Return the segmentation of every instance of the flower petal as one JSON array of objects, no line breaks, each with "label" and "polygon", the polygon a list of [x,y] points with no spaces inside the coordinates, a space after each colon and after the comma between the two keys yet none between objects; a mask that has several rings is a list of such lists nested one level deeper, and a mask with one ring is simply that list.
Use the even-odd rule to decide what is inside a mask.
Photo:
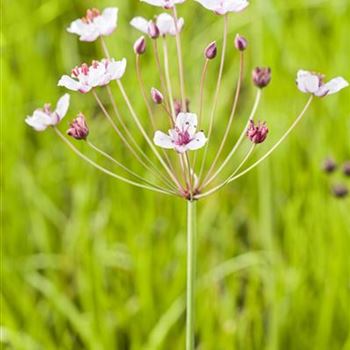
[{"label": "flower petal", "polygon": [[127,61],[124,57],[122,60],[118,61],[111,61],[107,68],[107,75],[109,75],[111,81],[112,80],[117,80],[121,79],[125,72],[127,64]]},{"label": "flower petal", "polygon": [[137,29],[138,30],[145,34],[148,34],[149,20],[148,22],[145,18],[138,16],[140,17],[135,17],[130,21],[130,25]]},{"label": "flower petal", "polygon": [[88,85],[82,84],[80,82],[73,79],[67,75],[63,75],[59,81],[58,84],[58,86],[66,87],[68,89],[74,91],[79,91],[83,93],[85,93],[91,90],[92,87]]},{"label": "flower petal", "polygon": [[60,121],[63,119],[67,112],[69,107],[70,99],[70,95],[67,93],[66,93],[58,100],[55,112],[58,116]]},{"label": "flower petal", "polygon": [[194,135],[194,139],[186,145],[189,150],[196,150],[201,148],[206,144],[207,140],[203,132],[199,132]]},{"label": "flower petal", "polygon": [[25,120],[26,123],[30,126],[37,131],[44,131],[48,126],[52,125],[52,121],[49,115],[40,110],[36,110],[32,116],[28,116]]},{"label": "flower petal", "polygon": [[118,12],[118,8],[114,7],[110,7],[103,10],[102,15],[95,18],[94,22],[101,36],[102,35],[109,35],[115,30],[117,26]]},{"label": "flower petal", "polygon": [[163,132],[159,131],[156,131],[154,135],[154,139],[153,140],[155,144],[156,145],[163,148],[168,149],[173,149],[174,147],[174,140],[168,135]]},{"label": "flower petal", "polygon": [[319,97],[320,97],[333,94],[349,86],[349,84],[344,78],[340,77],[336,77],[320,87],[318,91],[314,94]]},{"label": "flower petal", "polygon": [[304,92],[305,93],[310,93],[314,94],[315,93],[319,90],[320,84],[320,79],[317,75],[313,74],[310,72],[302,70],[299,70],[297,74],[297,85],[300,91]]},{"label": "flower petal", "polygon": [[175,126],[182,131],[187,131],[191,137],[194,135],[197,127],[197,115],[193,113],[182,113],[182,112],[178,114],[176,119]]}]

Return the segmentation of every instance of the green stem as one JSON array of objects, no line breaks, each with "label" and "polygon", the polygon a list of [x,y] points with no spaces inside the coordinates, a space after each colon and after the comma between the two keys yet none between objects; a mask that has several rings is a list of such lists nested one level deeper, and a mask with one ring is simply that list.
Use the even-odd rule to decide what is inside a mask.
[{"label": "green stem", "polygon": [[195,271],[196,260],[196,201],[188,200],[187,203],[187,298],[186,331],[186,350],[193,350],[195,345],[194,342],[194,332],[195,316],[194,318],[195,310],[195,284],[196,270]]}]

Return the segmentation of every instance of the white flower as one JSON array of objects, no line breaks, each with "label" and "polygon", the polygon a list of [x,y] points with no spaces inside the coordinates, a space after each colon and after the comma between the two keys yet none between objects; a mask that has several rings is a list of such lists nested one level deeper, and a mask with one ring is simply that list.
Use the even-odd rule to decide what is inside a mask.
[{"label": "white flower", "polygon": [[211,10],[220,15],[224,15],[228,13],[229,12],[239,12],[245,9],[249,4],[250,3],[246,0],[195,0],[198,2],[203,6],[208,9]]},{"label": "white flower", "polygon": [[98,37],[103,36],[109,35],[115,30],[117,26],[117,22],[118,8],[106,8],[101,14],[99,10],[95,9],[87,10],[87,14],[84,18],[73,21],[67,29],[68,32],[79,35],[81,41],[85,41],[90,42],[95,41]]},{"label": "white flower", "polygon": [[[180,33],[184,24],[184,18],[179,18],[177,22],[177,26],[175,25],[175,21],[173,17],[167,13],[163,13],[156,17],[155,23],[159,31],[159,35],[164,36],[168,34],[174,36],[176,35],[176,26]],[[130,24],[135,28],[145,34],[149,35],[150,31],[150,27],[153,21],[149,21],[142,17],[136,17],[131,20]]]},{"label": "white flower", "polygon": [[25,120],[26,123],[37,131],[44,131],[47,127],[56,125],[63,119],[67,112],[69,107],[70,95],[66,94],[59,99],[55,110],[52,112],[50,104],[45,104],[43,108],[37,109],[34,112],[32,116],[28,116]]},{"label": "white flower", "polygon": [[114,80],[118,80],[124,75],[126,67],[126,60],[125,58],[120,61],[116,61],[113,59],[103,59],[100,61],[93,61],[91,65],[89,66],[85,63],[80,66],[76,67],[72,70],[71,77],[67,75],[63,75],[59,81],[57,86],[62,86],[74,91],[78,91],[82,93],[87,93],[93,88],[99,86],[103,86],[107,85],[110,81]]},{"label": "white flower", "polygon": [[337,77],[333,79],[326,83],[324,83],[324,75],[318,74],[303,70],[299,70],[297,74],[297,85],[299,90],[305,93],[310,93],[314,95],[319,97],[323,97],[327,95],[333,94],[350,85],[345,79],[341,77]]},{"label": "white flower", "polygon": [[175,128],[169,130],[168,135],[160,131],[156,131],[154,137],[154,142],[157,146],[168,149],[175,149],[179,153],[183,153],[189,150],[196,150],[204,146],[207,141],[207,139],[202,131],[196,133],[197,123],[197,115],[192,113],[178,113],[175,124]]},{"label": "white flower", "polygon": [[174,7],[174,5],[178,4],[183,3],[186,1],[184,0],[140,0],[154,6],[162,7],[166,9],[170,9]]}]

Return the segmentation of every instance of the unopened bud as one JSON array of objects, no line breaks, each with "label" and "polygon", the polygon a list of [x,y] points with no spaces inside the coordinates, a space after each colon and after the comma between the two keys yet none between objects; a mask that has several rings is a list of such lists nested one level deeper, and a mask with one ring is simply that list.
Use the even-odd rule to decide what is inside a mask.
[{"label": "unopened bud", "polygon": [[247,48],[248,44],[247,40],[242,36],[238,34],[237,34],[235,38],[234,45],[235,43],[235,48],[240,51],[244,51]]},{"label": "unopened bud", "polygon": [[151,90],[151,94],[152,100],[153,100],[155,104],[161,104],[163,102],[164,98],[161,92],[155,88],[152,88]]},{"label": "unopened bud", "polygon": [[217,46],[215,41],[213,42],[211,42],[206,48],[204,52],[206,58],[210,60],[214,59],[216,57],[217,53]]},{"label": "unopened bud", "polygon": [[190,101],[187,98],[186,101],[186,108],[187,109],[183,110],[182,101],[174,99],[174,109],[176,117],[179,113],[183,112],[184,113],[188,113],[190,111],[189,108]]},{"label": "unopened bud", "polygon": [[253,81],[256,86],[260,88],[264,88],[265,87],[270,83],[271,79],[271,69],[268,67],[258,67],[254,69],[252,75]]},{"label": "unopened bud", "polygon": [[339,184],[332,186],[332,192],[335,197],[340,198],[344,198],[348,196],[349,192],[348,188],[344,185],[340,184]]},{"label": "unopened bud", "polygon": [[89,129],[86,122],[85,116],[81,113],[79,113],[76,119],[74,119],[70,125],[70,127],[67,132],[68,135],[76,139],[77,140],[85,140],[87,137],[89,133]]},{"label": "unopened bud", "polygon": [[324,171],[325,172],[329,174],[334,172],[337,166],[337,165],[333,159],[331,158],[327,158],[324,162],[322,167]]},{"label": "unopened bud", "polygon": [[345,162],[345,163],[343,167],[343,172],[345,176],[350,176],[350,161],[349,161]]},{"label": "unopened bud", "polygon": [[258,144],[264,142],[267,137],[269,130],[265,122],[264,123],[258,122],[256,125],[253,120],[250,120],[250,124],[247,131],[247,135],[248,137],[253,143]]},{"label": "unopened bud", "polygon": [[148,28],[148,32],[149,36],[153,39],[157,39],[159,37],[160,33],[159,29],[155,22],[150,20]]},{"label": "unopened bud", "polygon": [[134,45],[134,52],[138,55],[140,55],[144,53],[146,49],[146,41],[144,36],[142,36],[138,39],[137,39]]}]

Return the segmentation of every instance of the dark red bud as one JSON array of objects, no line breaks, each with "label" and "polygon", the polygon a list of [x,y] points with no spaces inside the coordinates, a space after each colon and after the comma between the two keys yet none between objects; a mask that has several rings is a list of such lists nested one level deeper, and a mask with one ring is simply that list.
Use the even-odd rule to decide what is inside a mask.
[{"label": "dark red bud", "polygon": [[134,52],[138,55],[142,55],[146,50],[146,41],[144,36],[143,36],[136,40],[136,41],[134,45]]},{"label": "dark red bud", "polygon": [[161,104],[163,102],[164,98],[161,92],[155,88],[152,88],[151,91],[151,96],[153,101],[157,104]]},{"label": "dark red bud", "polygon": [[89,134],[89,130],[85,117],[82,113],[79,113],[76,119],[74,119],[70,125],[70,127],[67,132],[68,135],[76,139],[77,140],[85,140]]},{"label": "dark red bud", "polygon": [[234,44],[235,42],[235,48],[240,51],[244,51],[247,48],[248,44],[247,40],[242,36],[238,34],[237,34],[235,38]]},{"label": "dark red bud", "polygon": [[213,41],[207,46],[204,53],[206,58],[210,60],[214,59],[216,57],[217,53],[217,46],[215,41]]},{"label": "dark red bud", "polygon": [[260,88],[264,88],[265,87],[270,83],[271,79],[271,69],[268,67],[258,67],[254,69],[252,75],[253,81],[256,86]]}]

